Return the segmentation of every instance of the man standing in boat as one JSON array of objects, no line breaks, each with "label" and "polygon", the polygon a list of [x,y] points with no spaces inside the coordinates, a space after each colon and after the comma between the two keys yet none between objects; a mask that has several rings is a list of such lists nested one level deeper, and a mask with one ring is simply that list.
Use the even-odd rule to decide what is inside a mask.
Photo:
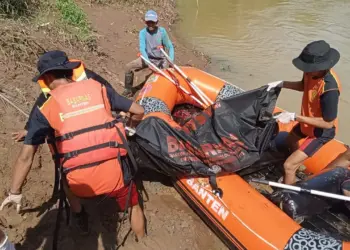
[{"label": "man standing in boat", "polygon": [[[296,180],[296,172],[305,160],[313,155],[324,145],[335,137],[338,125],[338,105],[341,88],[340,82],[332,68],[334,67],[339,60],[340,56],[339,52],[324,41],[321,40],[312,42],[305,47],[300,55],[292,61],[295,67],[304,72],[302,80],[297,82],[281,81],[272,82],[268,84],[268,91],[276,87],[285,88],[303,92],[301,111],[300,115],[289,112],[283,112],[277,116],[277,121],[284,123],[288,123],[294,121],[298,122],[289,135],[287,139],[288,145],[292,153],[287,159],[284,164],[285,173],[284,178],[284,184],[293,184]],[[304,142],[298,147],[298,140],[305,138]]]},{"label": "man standing in boat", "polygon": [[[148,10],[145,15],[145,21],[146,27],[139,32],[139,47],[141,55],[146,59],[150,60],[153,63],[160,68],[167,68],[168,65],[165,57],[159,49],[159,46],[164,46],[168,51],[170,59],[174,62],[174,48],[172,43],[164,27],[158,27],[158,17],[156,12],[152,10]],[[132,90],[134,75],[134,71],[143,69],[148,67],[146,63],[139,57],[126,65],[125,70],[125,91],[121,94],[129,98],[132,94]]]}]

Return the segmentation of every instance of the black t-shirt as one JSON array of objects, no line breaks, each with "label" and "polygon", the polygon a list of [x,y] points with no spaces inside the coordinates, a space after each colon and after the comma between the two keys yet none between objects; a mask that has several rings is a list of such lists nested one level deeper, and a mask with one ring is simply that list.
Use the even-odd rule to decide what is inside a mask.
[{"label": "black t-shirt", "polygon": [[337,118],[338,109],[339,95],[339,91],[335,90],[330,91],[326,92],[320,96],[320,103],[322,112],[322,116],[324,120],[328,122],[332,121]]},{"label": "black t-shirt", "polygon": [[[48,135],[53,135],[53,131],[54,132],[49,123],[40,110],[40,107],[44,104],[47,99],[42,92],[36,101],[36,102],[30,114],[30,116],[26,124],[25,128],[28,132],[24,140],[24,144],[31,145],[37,145],[45,143],[45,140]],[[121,111],[128,112],[132,104],[132,101],[118,94],[108,82],[104,79],[95,73],[87,69],[86,70],[87,78],[91,78],[99,82],[106,87],[107,96],[109,100],[111,107],[112,111]]]},{"label": "black t-shirt", "polygon": [[[338,85],[335,78],[334,77],[329,71],[324,77],[324,92],[320,97],[320,105],[322,113],[322,117],[325,121],[329,122],[334,120],[337,118],[338,112],[338,106],[340,93]],[[314,129],[314,133],[316,137],[334,137],[335,135],[335,127],[328,129],[316,128]]]}]

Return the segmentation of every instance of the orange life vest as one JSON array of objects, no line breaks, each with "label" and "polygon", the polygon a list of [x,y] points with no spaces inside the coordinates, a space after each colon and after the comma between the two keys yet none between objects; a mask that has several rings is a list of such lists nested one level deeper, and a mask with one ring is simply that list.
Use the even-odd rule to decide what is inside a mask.
[{"label": "orange life vest", "polygon": [[[80,81],[88,79],[85,70],[85,66],[83,62],[79,60],[75,59],[69,59],[69,62],[80,62],[80,66],[77,68],[73,70],[73,73],[72,80],[77,82]],[[39,78],[38,83],[41,88],[41,89],[45,96],[50,92],[50,90],[43,79],[44,78]]]},{"label": "orange life vest", "polygon": [[[64,172],[69,172],[73,170],[91,167],[110,159],[114,159],[127,154],[127,150],[123,146],[122,135],[125,139],[125,132],[123,124],[117,121],[113,118],[105,87],[92,79],[91,79],[60,86],[55,89],[50,91],[50,96],[44,105],[40,108],[50,125],[55,131],[55,143]],[[115,167],[119,169],[121,171],[120,165]]]},{"label": "orange life vest", "polygon": [[[308,73],[304,73],[304,90],[302,102],[301,113],[302,116],[311,117],[322,117],[322,113],[320,99],[321,95],[327,91],[334,90],[334,89],[325,90],[325,84],[324,78],[317,79],[313,79]],[[301,132],[307,136],[314,137],[314,131],[315,127],[308,124],[301,123]],[[341,85],[338,77],[332,69],[329,73],[334,77],[335,81],[336,80],[339,92],[341,91]],[[335,119],[334,124],[337,132],[338,124],[338,118]]]}]

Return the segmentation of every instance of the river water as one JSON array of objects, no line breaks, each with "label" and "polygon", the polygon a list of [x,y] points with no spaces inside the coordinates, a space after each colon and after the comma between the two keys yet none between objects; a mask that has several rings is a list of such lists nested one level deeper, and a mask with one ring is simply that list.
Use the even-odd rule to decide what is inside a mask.
[{"label": "river water", "polygon": [[[350,0],[177,0],[181,20],[176,27],[178,35],[212,58],[211,65],[205,70],[247,90],[252,89],[276,80],[301,80],[302,72],[296,69],[292,64],[292,59],[298,56],[306,44],[314,40],[324,40],[341,53],[341,59],[334,69],[339,76],[343,87],[339,109],[340,128],[337,138],[350,144],[350,101],[348,97],[350,93]],[[290,90],[283,90],[278,101],[278,106],[293,112],[300,112],[301,94]]]}]

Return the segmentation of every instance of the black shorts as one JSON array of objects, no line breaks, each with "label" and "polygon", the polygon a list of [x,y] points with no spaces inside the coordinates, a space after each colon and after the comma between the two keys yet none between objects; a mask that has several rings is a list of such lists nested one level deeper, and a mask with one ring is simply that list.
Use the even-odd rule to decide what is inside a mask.
[{"label": "black shorts", "polygon": [[309,157],[313,156],[321,147],[334,138],[335,134],[335,129],[323,129],[323,131],[316,136],[314,137],[310,137],[303,134],[301,130],[300,124],[298,124],[292,129],[291,134],[292,134],[300,138],[306,138],[304,142],[300,145],[298,149],[302,151]]}]

